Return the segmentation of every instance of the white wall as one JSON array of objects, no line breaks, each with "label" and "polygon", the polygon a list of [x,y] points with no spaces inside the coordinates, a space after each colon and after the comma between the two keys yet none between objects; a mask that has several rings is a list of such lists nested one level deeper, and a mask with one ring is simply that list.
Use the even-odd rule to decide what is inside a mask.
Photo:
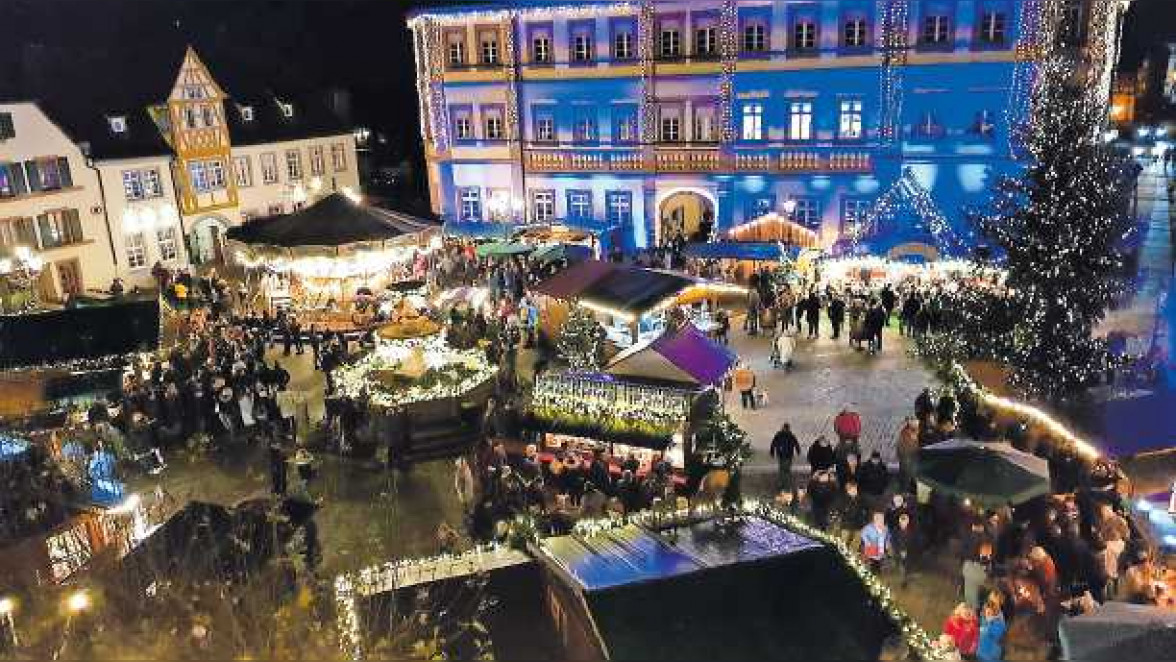
[{"label": "white wall", "polygon": [[[170,156],[154,156],[145,158],[110,160],[96,163],[102,180],[111,229],[111,235],[117,252],[117,273],[127,286],[154,287],[151,269],[157,261],[173,268],[188,264],[188,257],[175,196]],[[159,172],[163,195],[134,201],[126,199],[123,181],[123,172],[130,170],[154,169]],[[142,231],[146,251],[144,267],[135,268],[130,266],[127,250],[127,235]],[[177,244],[175,259],[164,261],[158,238],[158,229],[174,227]]]},{"label": "white wall", "polygon": [[38,251],[39,256],[46,262],[45,293],[52,298],[60,298],[63,293],[58,264],[78,260],[83,290],[105,290],[114,278],[115,272],[103,211],[103,202],[95,172],[87,167],[85,157],[76,144],[33,102],[0,104],[0,112],[12,114],[16,137],[0,141],[0,163],[19,162],[50,156],[67,158],[73,186],[59,190],[36,192],[13,198],[0,198],[0,219],[23,217],[35,218],[40,214],[59,209],[77,209],[83,240],[69,245]]},{"label": "white wall", "polygon": [[[294,203],[301,200],[308,204],[335,191],[341,191],[345,188],[360,193],[360,187],[355,142],[351,134],[284,142],[232,147],[234,165],[238,157],[248,156],[251,173],[251,186],[238,187],[239,204],[236,210],[222,210],[221,214],[229,218],[233,224],[242,222],[242,214],[257,216],[269,215],[270,205],[281,205],[284,213],[292,211]],[[263,182],[260,156],[267,153],[274,154],[278,167],[278,181],[269,185]],[[289,180],[286,168],[286,152],[293,149],[300,150],[303,172],[300,180]],[[311,146],[322,146],[324,158],[324,171],[322,175],[311,174]],[[331,147],[336,144],[343,144],[346,164],[342,170],[336,170],[332,161]]]}]

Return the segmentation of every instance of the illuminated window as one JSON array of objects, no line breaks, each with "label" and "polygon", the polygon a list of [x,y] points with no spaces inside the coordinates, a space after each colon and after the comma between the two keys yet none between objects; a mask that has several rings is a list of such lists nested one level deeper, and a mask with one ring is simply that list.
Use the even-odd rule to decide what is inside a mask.
[{"label": "illuminated window", "polygon": [[983,43],[991,45],[999,45],[1005,43],[1006,33],[1006,17],[1004,13],[993,11],[985,11],[981,18],[979,36],[979,40]]},{"label": "illuminated window", "polygon": [[77,243],[83,240],[79,212],[75,209],[59,209],[46,212],[37,216],[37,222],[40,238],[40,247],[45,249]]},{"label": "illuminated window", "polygon": [[694,109],[693,126],[693,140],[697,142],[713,142],[717,140],[715,128],[715,112],[713,107],[699,107]]},{"label": "illuminated window", "polygon": [[499,140],[503,138],[503,119],[500,113],[491,111],[485,116],[485,138],[488,140]]},{"label": "illuminated window", "polygon": [[225,188],[225,176],[223,163],[219,160],[209,160],[207,161],[194,161],[189,164],[189,170],[190,182],[192,189],[198,192],[206,192]]},{"label": "illuminated window", "polygon": [[123,171],[123,176],[124,192],[126,199],[130,201],[142,199],[144,195],[140,171],[136,170]]},{"label": "illuminated window", "polygon": [[480,189],[476,187],[467,187],[459,190],[460,212],[460,219],[463,221],[482,221],[482,206]]},{"label": "illuminated window", "polygon": [[473,138],[472,123],[468,112],[462,112],[455,115],[454,120],[454,137],[458,140],[469,140]]},{"label": "illuminated window", "polygon": [[583,220],[591,219],[593,214],[592,209],[592,196],[591,191],[583,190],[569,190],[567,193],[568,213],[571,218]]},{"label": "illuminated window", "polygon": [[338,172],[345,170],[347,165],[345,146],[343,143],[333,143],[331,149],[333,166],[335,171]]},{"label": "illuminated window", "polygon": [[628,109],[613,111],[619,113],[616,123],[616,142],[621,143],[632,143],[637,142],[638,138],[637,119],[635,111]]},{"label": "illuminated window", "polygon": [[480,36],[481,60],[482,64],[491,65],[495,65],[499,63],[498,36],[496,32],[483,32]]},{"label": "illuminated window", "polygon": [[627,191],[609,191],[606,196],[607,213],[610,224],[617,225],[629,225],[632,221],[632,194]]},{"label": "illuminated window", "polygon": [[767,50],[767,33],[765,24],[757,22],[746,24],[743,31],[743,50],[747,52],[762,52]]},{"label": "illuminated window", "polygon": [[847,99],[840,101],[840,105],[838,136],[843,139],[858,139],[862,137],[863,125],[863,102],[859,99]]},{"label": "illuminated window", "polygon": [[813,229],[819,227],[821,222],[820,213],[820,207],[817,200],[810,198],[795,198],[796,205],[792,217],[794,221],[808,228]]},{"label": "illuminated window", "polygon": [[844,199],[842,204],[841,227],[841,233],[856,236],[860,234],[864,229],[862,226],[869,212],[871,205],[870,201],[861,199]]},{"label": "illuminated window", "polygon": [[851,48],[859,48],[867,46],[868,29],[866,20],[862,18],[853,18],[846,21],[844,27],[844,46]]},{"label": "illuminated window", "polygon": [[156,197],[160,197],[164,194],[161,180],[159,170],[154,168],[141,170],[141,175],[143,186],[144,196],[149,198]]},{"label": "illuminated window", "polygon": [[582,109],[577,111],[574,129],[574,139],[578,142],[592,142],[596,141],[597,137],[596,127],[595,108]]},{"label": "illuminated window", "polygon": [[465,53],[465,42],[459,38],[451,38],[448,44],[448,48],[447,52],[448,58],[448,62],[451,67],[459,67],[464,65],[466,60]]},{"label": "illuminated window", "polygon": [[790,107],[789,134],[789,140],[810,140],[812,137],[812,118],[813,108],[811,102],[791,102]]},{"label": "illuminated window", "polygon": [[922,43],[930,45],[943,45],[948,43],[950,36],[950,20],[948,16],[944,15],[930,15],[923,18]]},{"label": "illuminated window", "polygon": [[741,129],[741,136],[743,140],[763,140],[763,105],[759,103],[750,103],[743,106]]},{"label": "illuminated window", "polygon": [[534,115],[534,137],[536,141],[543,142],[554,142],[556,139],[554,115],[551,110],[544,109],[540,111],[536,111]]},{"label": "illuminated window", "polygon": [[550,190],[537,190],[532,192],[532,217],[535,222],[551,222],[554,218],[554,191]]}]

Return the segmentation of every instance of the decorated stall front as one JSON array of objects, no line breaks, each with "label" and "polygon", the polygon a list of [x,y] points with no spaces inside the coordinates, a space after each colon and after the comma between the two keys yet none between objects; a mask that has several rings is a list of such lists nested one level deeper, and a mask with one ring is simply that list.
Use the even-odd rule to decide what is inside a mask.
[{"label": "decorated stall front", "polygon": [[632,455],[640,464],[639,474],[647,471],[660,453],[675,470],[684,470],[692,451],[692,440],[696,427],[711,416],[718,404],[717,389],[737,359],[728,349],[712,341],[689,322],[618,354],[602,372],[545,373],[537,378],[528,413],[529,422],[539,434],[544,460],[551,461],[559,454],[562,462],[585,462],[595,450],[602,450],[615,459],[613,470],[620,473],[619,462]]},{"label": "decorated stall front", "polygon": [[226,236],[233,244],[235,260],[247,269],[260,303],[271,307],[290,306],[306,313],[305,323],[314,323],[331,330],[347,330],[372,323],[373,311],[368,305],[370,297],[378,297],[389,284],[423,278],[427,266],[425,258],[439,240],[439,227],[422,219],[365,205],[337,192],[295,213],[254,220],[230,230]]},{"label": "decorated stall front", "polygon": [[724,296],[743,296],[747,291],[740,286],[701,279],[674,273],[596,260],[585,260],[539,283],[531,291],[540,296],[540,323],[551,336],[558,334],[571,306],[578,306],[591,311],[604,328],[609,340],[615,347],[623,349],[659,336],[667,326],[667,312],[676,306],[689,306],[687,316],[707,334],[717,327],[712,315],[717,306],[718,299]]}]

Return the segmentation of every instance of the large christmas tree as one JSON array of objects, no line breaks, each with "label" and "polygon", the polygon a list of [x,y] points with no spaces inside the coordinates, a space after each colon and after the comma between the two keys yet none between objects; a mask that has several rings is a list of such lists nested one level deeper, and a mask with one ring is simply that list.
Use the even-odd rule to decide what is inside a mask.
[{"label": "large christmas tree", "polygon": [[570,368],[575,371],[590,371],[598,369],[601,364],[601,345],[604,335],[604,331],[589,310],[578,307],[574,307],[561,327],[556,343],[557,352],[568,362]]},{"label": "large christmas tree", "polygon": [[1129,192],[1133,183],[1132,165],[1102,141],[1100,130],[1106,117],[1105,106],[1074,78],[1075,66],[1059,58],[1044,62],[1031,99],[1031,121],[1023,130],[1020,142],[1028,167],[1020,174],[999,179],[989,209],[975,217],[981,230],[1007,257],[1008,310],[1001,316],[1015,320],[1010,336],[1002,339],[1002,358],[1012,370],[1012,386],[1029,396],[1059,402],[1079,393],[1101,370],[1105,360],[1101,342],[1093,336],[1094,329],[1124,285],[1120,272],[1124,240],[1133,227],[1127,213]]}]

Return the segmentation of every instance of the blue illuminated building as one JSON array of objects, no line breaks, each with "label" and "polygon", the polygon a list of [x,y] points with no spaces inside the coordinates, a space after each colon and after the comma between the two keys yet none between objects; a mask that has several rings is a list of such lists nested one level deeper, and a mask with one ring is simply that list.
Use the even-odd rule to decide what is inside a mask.
[{"label": "blue illuminated building", "polygon": [[962,209],[984,200],[993,178],[1018,169],[1013,128],[1024,123],[1036,59],[1055,38],[1081,47],[1088,90],[1105,98],[1116,54],[1123,0],[580,0],[533,1],[422,9],[408,20],[414,37],[428,180],[434,210],[449,222],[562,223],[596,229],[614,227],[608,238],[629,249],[661,244],[680,233],[689,238],[731,230],[774,212],[811,243],[828,247],[851,236],[881,252],[943,253],[936,241],[943,232],[965,237]]}]

